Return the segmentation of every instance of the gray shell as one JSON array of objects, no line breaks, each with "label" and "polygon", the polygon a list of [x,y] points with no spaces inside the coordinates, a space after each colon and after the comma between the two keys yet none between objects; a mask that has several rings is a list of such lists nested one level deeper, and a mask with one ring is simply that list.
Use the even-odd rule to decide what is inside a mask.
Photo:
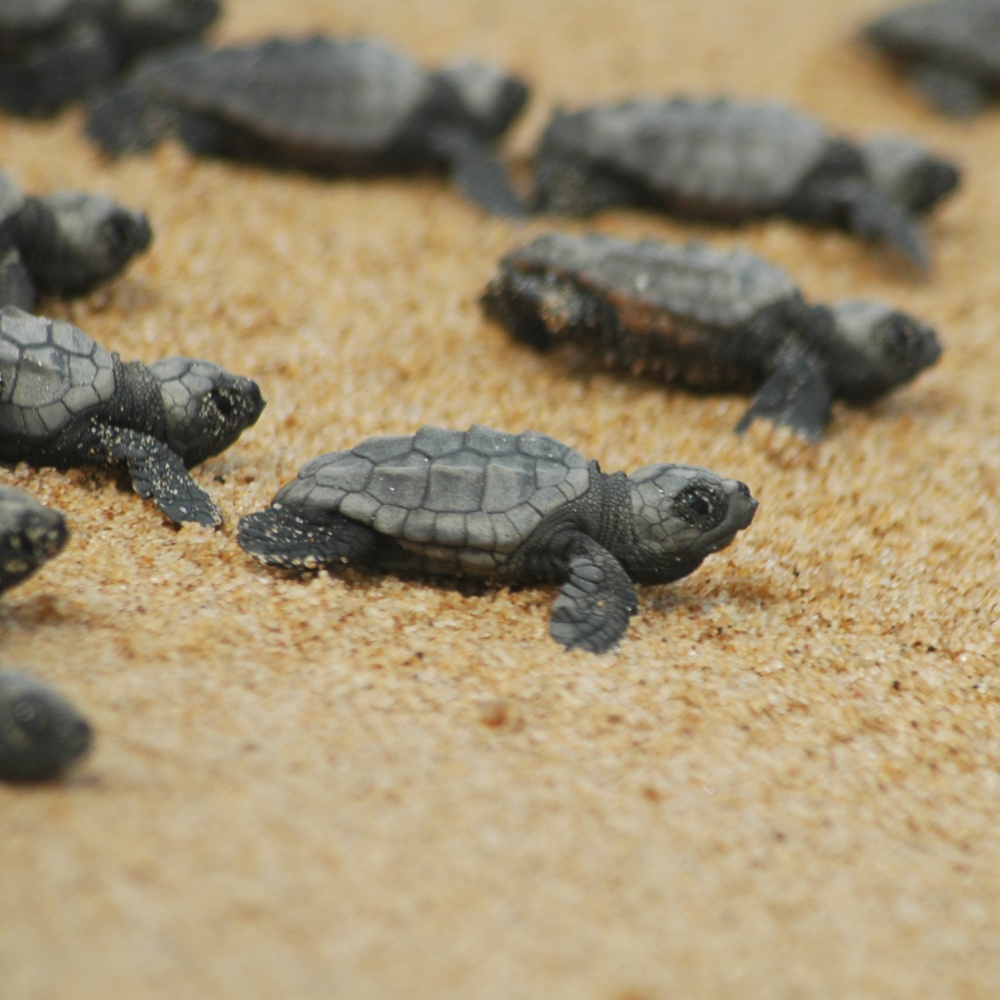
[{"label": "gray shell", "polygon": [[278,38],[253,46],[233,46],[215,50],[194,46],[145,59],[132,79],[142,89],[180,103],[191,110],[211,113],[280,145],[364,151],[388,147],[409,123],[432,90],[429,78],[412,60],[377,39],[342,40],[318,37],[303,40]]},{"label": "gray shell", "polygon": [[111,0],[5,0],[0,5],[0,31],[6,39],[24,39],[54,31],[69,21],[85,16],[102,13],[110,9]]},{"label": "gray shell", "polygon": [[16,309],[0,310],[0,442],[0,453],[4,452],[6,442],[17,443],[17,451],[49,441],[90,409],[106,404],[115,393],[116,383],[112,355],[78,328],[63,320],[44,320]]},{"label": "gray shell", "polygon": [[802,300],[793,280],[779,268],[746,250],[720,251],[699,243],[675,246],[651,240],[634,243],[592,233],[584,238],[555,233],[544,235],[505,256],[500,266],[570,275],[576,283],[604,297],[623,301],[715,329],[735,329],[747,323],[763,310],[785,302]]},{"label": "gray shell", "polygon": [[474,424],[467,432],[425,426],[413,436],[368,438],[349,451],[326,454],[304,465],[297,478],[278,492],[273,502],[297,510],[340,513],[397,540],[402,547],[426,559],[471,574],[492,572],[534,531],[545,517],[584,494],[590,486],[590,464],[579,452],[540,433],[529,432],[513,435]]},{"label": "gray shell", "polygon": [[667,101],[635,100],[611,106],[591,108],[568,114],[559,112],[544,134],[542,143],[605,165],[641,181],[653,194],[711,204],[728,203],[767,212],[777,209],[794,193],[810,170],[821,160],[833,139],[817,121],[776,103],[749,105],[722,99],[704,101],[678,97]]},{"label": "gray shell", "polygon": [[912,4],[888,13],[868,26],[867,35],[871,41],[886,52],[904,59],[927,61],[995,85],[1000,82],[1000,3],[995,0],[936,0],[936,2]]}]

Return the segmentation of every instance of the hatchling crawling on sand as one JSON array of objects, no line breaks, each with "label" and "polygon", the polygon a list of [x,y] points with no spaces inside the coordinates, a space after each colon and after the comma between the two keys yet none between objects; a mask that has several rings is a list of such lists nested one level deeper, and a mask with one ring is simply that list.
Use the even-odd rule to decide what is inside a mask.
[{"label": "hatchling crawling on sand", "polygon": [[257,420],[265,405],[256,382],[232,374],[210,362],[177,357],[146,364],[136,361],[125,363],[68,322],[33,316],[14,307],[0,309],[0,462],[25,461],[64,468],[93,464],[126,466],[136,493],[151,499],[171,521],[218,525],[222,518],[209,496],[194,482],[187,469],[226,449]]},{"label": "hatchling crawling on sand", "polygon": [[735,430],[742,432],[758,417],[789,427],[807,440],[819,439],[828,422],[834,397],[856,404],[874,401],[935,362],[941,352],[933,329],[906,314],[874,301],[852,300],[821,307],[808,305],[786,272],[745,250],[723,252],[702,244],[676,246],[651,240],[633,243],[598,234],[578,236],[549,233],[506,255],[482,297],[483,308],[517,339],[541,350],[571,345],[610,368],[677,383],[702,391],[757,391]]},{"label": "hatchling crawling on sand", "polygon": [[141,52],[199,36],[218,16],[222,8],[218,0],[4,0],[0,5],[0,107],[19,115],[48,116],[112,78]]},{"label": "hatchling crawling on sand", "polygon": [[638,606],[634,582],[654,584],[672,582],[694,571],[708,554],[724,548],[752,521],[757,505],[744,484],[692,465],[651,464],[627,476],[621,472],[606,474],[575,450],[540,433],[509,434],[474,424],[467,432],[425,426],[413,436],[371,437],[348,451],[326,454],[307,463],[266,509],[241,519],[237,539],[243,549],[267,564],[291,569],[338,568],[351,562],[396,571],[487,578],[514,583],[560,578],[565,580],[553,610],[549,631],[558,642],[600,654],[619,642]]},{"label": "hatchling crawling on sand", "polygon": [[18,671],[0,670],[0,778],[8,780],[33,781],[56,778],[88,752],[92,743],[92,727],[65,698],[32,677]]},{"label": "hatchling crawling on sand", "polygon": [[86,294],[124,269],[133,257],[147,249],[152,238],[152,231],[145,214],[124,207],[105,196],[73,191],[61,191],[40,197],[26,195],[8,176],[0,172],[0,306],[11,305],[32,310],[39,294],[73,297]]},{"label": "hatchling crawling on sand", "polygon": [[[815,119],[777,103],[746,104],[731,100],[680,97],[666,100],[634,100],[570,112],[557,111],[545,129],[533,162],[537,210],[579,216],[617,205],[648,205],[679,216],[729,223],[775,214],[813,225],[839,228],[866,239],[887,243],[923,269],[930,265],[925,239],[910,207],[898,204],[878,186],[869,169],[863,146],[830,132]],[[940,160],[941,168],[927,173],[926,183],[936,188],[923,192],[918,204],[925,210],[954,188],[958,181],[957,167]]]},{"label": "hatchling crawling on sand", "polygon": [[0,592],[20,582],[32,574],[42,564],[58,553],[66,543],[68,532],[63,515],[58,511],[45,506],[21,491],[10,487],[0,486]]},{"label": "hatchling crawling on sand", "polygon": [[247,160],[330,175],[409,171],[431,167],[446,167],[463,193],[492,213],[521,214],[525,210],[490,148],[519,112],[527,96],[526,84],[492,66],[472,61],[457,62],[433,73],[422,70],[409,57],[374,39],[341,40],[317,36],[306,38],[276,38],[257,44],[215,48],[193,45],[146,57],[119,86],[92,103],[85,132],[111,155],[145,151],[170,134],[176,135],[194,154]]},{"label": "hatchling crawling on sand", "polygon": [[888,12],[868,25],[864,33],[868,41],[887,55],[898,60],[909,69],[911,79],[930,104],[942,113],[954,116],[967,116],[979,112],[1000,90],[1000,0],[933,0],[929,2],[908,4]]}]

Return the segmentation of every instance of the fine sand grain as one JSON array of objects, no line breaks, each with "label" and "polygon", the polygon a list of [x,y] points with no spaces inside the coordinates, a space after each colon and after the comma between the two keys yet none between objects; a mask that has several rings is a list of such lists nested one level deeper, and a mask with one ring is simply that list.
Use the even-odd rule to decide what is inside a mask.
[{"label": "fine sand grain", "polygon": [[[854,36],[883,0],[672,0],[229,1],[219,40],[316,30],[387,37],[430,65],[462,52],[492,58],[522,73],[536,89],[508,150],[524,159],[552,108],[635,94],[719,93],[782,98],[857,136],[897,128],[953,155],[967,171],[963,190],[928,222],[935,272],[920,282],[885,255],[846,236],[771,221],[730,232],[622,210],[586,223],[487,219],[437,178],[328,181],[192,159],[173,144],[146,158],[106,163],[82,140],[78,108],[44,124],[0,119],[1,166],[30,192],[70,187],[105,191],[150,213],[156,242],[119,282],[79,303],[43,302],[131,360],[181,353],[209,358],[259,380],[269,404],[257,428],[194,473],[224,511],[225,529],[170,528],[153,507],[102,472],[0,469],[0,478],[64,510],[73,533],[65,552],[0,603],[1,660],[51,682],[85,710],[99,733],[95,753],[63,786],[0,789],[0,994],[7,1000],[127,998],[573,1000],[1000,997],[1000,713],[997,546],[1000,539],[1000,184],[1000,105],[968,123],[937,119]],[[374,434],[474,423],[550,433],[615,471],[661,460],[694,462],[746,481],[762,504],[753,527],[677,585],[641,588],[641,607],[617,653],[563,653],[546,635],[555,588],[458,588],[353,572],[296,579],[254,564],[235,545],[237,518],[264,505],[306,459]],[[552,362],[516,345],[482,316],[475,300],[503,252],[550,227],[746,246],[788,269],[810,298],[882,297],[936,325],[947,348],[938,366],[879,406],[837,410],[826,440],[813,449],[759,427],[742,440],[731,433],[746,398],[691,395]]]}]

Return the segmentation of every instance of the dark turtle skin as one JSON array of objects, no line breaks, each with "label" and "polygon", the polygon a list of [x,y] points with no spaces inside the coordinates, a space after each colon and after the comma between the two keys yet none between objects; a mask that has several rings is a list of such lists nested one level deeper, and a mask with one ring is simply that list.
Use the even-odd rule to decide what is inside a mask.
[{"label": "dark turtle skin", "polygon": [[692,465],[651,464],[628,476],[621,472],[608,475],[573,449],[537,432],[510,434],[474,424],[467,432],[425,426],[414,435],[369,438],[347,451],[326,454],[307,463],[293,481],[278,491],[270,506],[239,521],[239,546],[266,564],[296,570],[361,564],[391,571],[488,578],[515,584],[555,578],[565,581],[554,606],[549,633],[564,646],[602,653],[619,642],[638,607],[634,583],[672,583],[694,571],[708,554],[724,548],[752,521],[757,505],[744,484]]},{"label": "dark turtle skin", "polygon": [[15,781],[40,781],[58,778],[90,751],[93,740],[92,727],[65,698],[32,677],[18,671],[0,670],[0,779]]},{"label": "dark turtle skin", "polygon": [[28,578],[43,564],[61,551],[67,541],[68,533],[64,517],[59,511],[47,507],[21,491],[10,487],[0,486],[0,592]]},{"label": "dark turtle skin", "polygon": [[777,103],[746,104],[732,100],[679,97],[666,100],[634,100],[571,112],[557,111],[544,130],[534,161],[535,200],[538,211],[581,216],[619,205],[650,206],[678,216],[731,224],[758,217],[781,216],[812,225],[839,228],[863,238],[890,245],[923,270],[930,262],[922,230],[907,207],[895,203],[878,187],[868,169],[863,149],[847,138],[830,132],[815,119]]},{"label": "dark turtle skin", "polygon": [[909,4],[889,12],[869,24],[865,30],[866,41],[906,67],[914,84],[928,102],[941,113],[956,117],[972,116],[982,110],[1000,91],[1000,0],[932,0],[932,2]]},{"label": "dark turtle skin", "polygon": [[524,105],[528,90],[522,81],[486,64],[462,61],[435,72],[424,71],[407,56],[374,39],[341,40],[316,35],[308,38],[275,38],[258,44],[213,48],[193,45],[146,57],[118,88],[91,104],[86,132],[102,149],[113,155],[146,151],[167,135],[176,135],[192,153],[301,169],[329,176],[411,171],[426,168],[446,168],[464,194],[492,213],[518,215],[526,210],[490,149]]},{"label": "dark turtle skin", "polygon": [[0,172],[0,306],[13,305],[29,311],[34,309],[39,295],[51,295],[70,298],[87,294],[122,271],[134,257],[147,249],[152,239],[152,231],[145,214],[124,207],[105,196],[73,191],[61,191],[40,197],[24,195],[10,178]]},{"label": "dark turtle skin", "polygon": [[632,243],[602,235],[573,236],[549,233],[506,255],[481,298],[485,311],[519,340],[543,351],[569,344],[610,368],[678,384],[702,391],[756,391],[754,399],[735,429],[741,433],[758,417],[789,427],[808,440],[818,440],[827,425],[834,397],[855,404],[871,403],[936,361],[941,351],[934,330],[906,314],[876,302],[846,300],[831,307],[808,305],[786,272],[745,250],[723,252],[701,244],[675,246],[654,241]]},{"label": "dark turtle skin", "polygon": [[223,519],[209,496],[194,482],[187,470],[230,446],[260,415],[265,405],[256,382],[230,373],[210,362],[178,357],[146,363],[124,362],[69,322],[33,316],[11,306],[0,310],[0,461],[21,461],[64,468],[93,464],[126,466],[136,493],[152,500],[171,521],[217,526]]},{"label": "dark turtle skin", "polygon": [[199,37],[221,13],[220,0],[4,0],[0,5],[0,107],[14,114],[39,117],[55,114],[60,108],[107,83],[143,52]]},{"label": "dark turtle skin", "polygon": [[893,134],[880,134],[867,140],[859,146],[868,173],[877,188],[893,202],[912,214],[925,214],[959,187],[962,173],[957,164],[932,152],[921,144],[909,138]]}]

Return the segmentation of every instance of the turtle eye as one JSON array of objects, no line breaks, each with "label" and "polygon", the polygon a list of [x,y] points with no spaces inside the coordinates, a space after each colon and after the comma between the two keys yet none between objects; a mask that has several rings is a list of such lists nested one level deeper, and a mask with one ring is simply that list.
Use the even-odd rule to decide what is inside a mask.
[{"label": "turtle eye", "polygon": [[213,389],[209,394],[208,398],[210,403],[219,414],[225,419],[231,418],[233,411],[233,403],[226,393],[219,389]]},{"label": "turtle eye", "polygon": [[708,530],[721,523],[725,516],[727,505],[725,499],[710,484],[694,482],[679,493],[675,501],[675,513],[685,522],[703,530]]}]

